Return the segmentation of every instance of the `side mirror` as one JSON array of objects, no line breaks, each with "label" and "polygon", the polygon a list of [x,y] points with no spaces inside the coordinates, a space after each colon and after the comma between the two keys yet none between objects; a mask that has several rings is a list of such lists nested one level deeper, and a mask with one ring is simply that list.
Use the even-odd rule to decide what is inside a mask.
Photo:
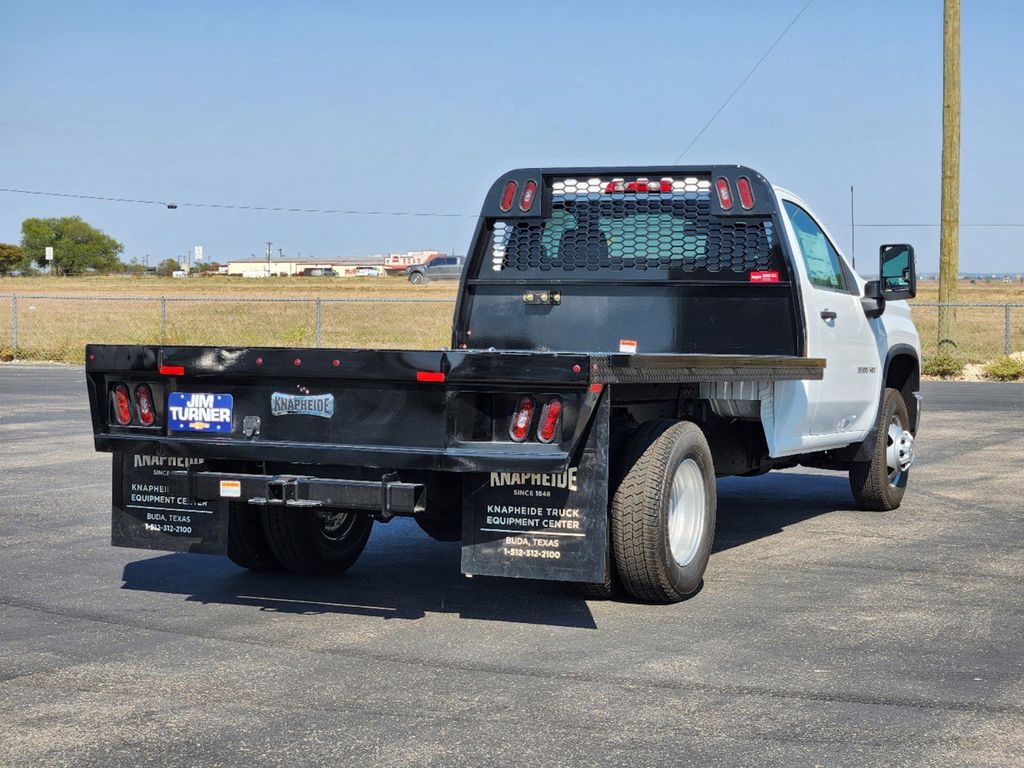
[{"label": "side mirror", "polygon": [[889,244],[880,246],[880,290],[881,298],[888,300],[901,300],[914,298],[916,294],[916,266],[913,246],[906,244]]}]

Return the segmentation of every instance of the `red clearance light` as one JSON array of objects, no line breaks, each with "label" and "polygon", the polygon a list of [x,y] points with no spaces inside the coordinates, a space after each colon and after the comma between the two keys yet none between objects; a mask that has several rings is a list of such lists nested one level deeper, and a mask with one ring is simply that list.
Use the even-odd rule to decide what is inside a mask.
[{"label": "red clearance light", "polygon": [[523,442],[528,435],[530,427],[532,423],[535,406],[534,401],[529,397],[523,397],[519,403],[509,428],[509,434],[511,439],[516,442]]},{"label": "red clearance light", "polygon": [[131,421],[131,407],[128,388],[125,384],[118,384],[113,388],[112,396],[114,415],[116,422],[120,425],[128,425]]},{"label": "red clearance light", "polygon": [[137,404],[139,420],[144,426],[152,426],[155,420],[155,412],[151,390],[148,384],[139,384],[135,390],[135,399]]},{"label": "red clearance light", "polygon": [[723,177],[716,178],[715,184],[720,205],[723,210],[730,210],[733,205],[733,199],[731,189],[728,180]]},{"label": "red clearance light", "polygon": [[505,186],[499,204],[501,211],[506,212],[512,208],[517,188],[517,183],[513,180],[509,180]]},{"label": "red clearance light", "polygon": [[537,182],[533,180],[528,180],[525,185],[522,194],[519,205],[521,211],[528,212],[531,208],[534,201],[537,188]]},{"label": "red clearance light", "polygon": [[417,382],[445,382],[445,375],[443,372],[423,371],[418,371],[416,375]]},{"label": "red clearance light", "polygon": [[745,177],[739,177],[736,182],[737,192],[741,205],[744,210],[750,210],[754,205],[754,199],[749,179]]},{"label": "red clearance light", "polygon": [[562,407],[562,403],[560,399],[556,397],[548,401],[542,409],[537,432],[537,438],[539,442],[546,443],[550,443],[554,438],[559,423]]},{"label": "red clearance light", "polygon": [[778,283],[780,279],[779,272],[774,270],[769,271],[754,271],[750,273],[749,278],[750,282],[757,283]]},{"label": "red clearance light", "polygon": [[159,373],[162,375],[184,375],[185,371],[184,366],[173,366],[160,364],[159,369]]},{"label": "red clearance light", "polygon": [[624,193],[657,192],[668,193],[672,192],[673,179],[669,178],[664,178],[655,183],[646,178],[639,178],[633,181],[627,182],[621,178],[616,178],[605,184],[604,193]]}]

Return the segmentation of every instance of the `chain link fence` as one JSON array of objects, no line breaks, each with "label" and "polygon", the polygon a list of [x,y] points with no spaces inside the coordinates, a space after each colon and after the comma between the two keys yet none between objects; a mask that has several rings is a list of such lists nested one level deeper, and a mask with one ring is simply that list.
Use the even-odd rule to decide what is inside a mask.
[{"label": "chain link fence", "polygon": [[[85,343],[402,348],[435,348],[448,345],[455,298],[321,298],[169,297],[13,295],[0,298],[0,359],[83,362]],[[1024,351],[1024,304],[960,303],[948,305],[956,314],[958,356],[965,362],[985,362],[1001,355]],[[921,335],[925,360],[936,355],[939,303],[912,303],[913,315]]]},{"label": "chain link fence", "polygon": [[0,360],[83,362],[85,343],[253,346],[357,347],[382,348],[437,348],[450,344],[454,298],[301,298],[167,297],[14,295],[0,298]]}]

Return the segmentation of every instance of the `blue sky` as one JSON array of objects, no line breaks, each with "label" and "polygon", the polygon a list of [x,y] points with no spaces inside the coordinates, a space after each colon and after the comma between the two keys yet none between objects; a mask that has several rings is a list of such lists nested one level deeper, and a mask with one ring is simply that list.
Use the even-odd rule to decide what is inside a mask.
[{"label": "blue sky", "polygon": [[[139,198],[299,207],[476,213],[490,182],[506,169],[519,166],[671,163],[805,2],[693,2],[287,2],[3,2],[0,8],[0,186]],[[741,162],[805,198],[849,251],[849,186],[856,186],[858,222],[937,224],[939,216],[942,0],[900,2],[816,0],[684,160],[688,162]],[[205,210],[17,196],[0,192],[0,241],[17,242],[23,217],[79,214],[125,243],[127,257],[162,259],[202,243],[211,259],[246,258],[271,240],[288,255],[344,256],[427,248],[465,252],[474,218],[409,218]],[[1024,70],[1018,54],[1024,34],[1024,11],[1016,1],[963,4],[963,73],[962,222],[1024,224],[1019,201],[1024,177]],[[961,271],[1024,271],[1023,228],[965,228],[961,235]],[[937,266],[938,228],[864,228],[857,228],[858,267],[869,275],[880,242],[912,241],[924,270]]]}]

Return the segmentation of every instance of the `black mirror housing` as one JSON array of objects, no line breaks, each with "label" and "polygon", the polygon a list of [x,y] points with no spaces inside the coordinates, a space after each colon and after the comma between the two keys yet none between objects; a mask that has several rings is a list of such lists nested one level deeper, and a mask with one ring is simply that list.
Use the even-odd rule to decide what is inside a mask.
[{"label": "black mirror housing", "polygon": [[886,244],[879,247],[879,272],[880,276],[879,285],[880,298],[887,300],[904,300],[914,298],[916,294],[916,264],[913,246],[907,244]]},{"label": "black mirror housing", "polygon": [[865,315],[869,318],[876,318],[880,316],[884,313],[886,301],[881,292],[881,285],[879,280],[873,280],[867,282],[864,287],[864,294],[860,301]]}]

